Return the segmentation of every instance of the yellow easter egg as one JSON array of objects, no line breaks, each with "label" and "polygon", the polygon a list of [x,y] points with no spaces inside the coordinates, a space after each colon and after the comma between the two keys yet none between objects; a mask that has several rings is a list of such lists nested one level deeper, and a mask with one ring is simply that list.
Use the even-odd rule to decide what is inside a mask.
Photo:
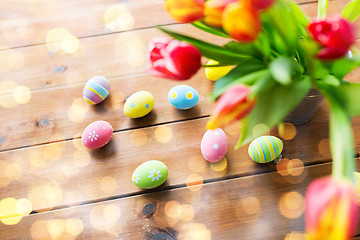
[{"label": "yellow easter egg", "polygon": [[[220,67],[206,67],[205,69],[205,73],[206,77],[210,80],[215,81],[224,76],[231,70],[231,66],[224,66]],[[213,60],[209,60],[207,64],[208,65],[214,65],[219,64],[217,61]]]},{"label": "yellow easter egg", "polygon": [[153,109],[155,101],[153,96],[150,92],[144,91],[140,91],[131,95],[126,101],[124,107],[124,111],[125,115],[131,118],[138,118],[142,117],[146,115]]}]

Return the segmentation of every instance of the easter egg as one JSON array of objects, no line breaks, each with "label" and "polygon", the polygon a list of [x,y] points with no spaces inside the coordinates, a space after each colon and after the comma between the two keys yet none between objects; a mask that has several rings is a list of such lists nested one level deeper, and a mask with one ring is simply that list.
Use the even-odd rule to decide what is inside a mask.
[{"label": "easter egg", "polygon": [[150,92],[144,91],[140,91],[133,94],[128,98],[127,99],[124,106],[124,111],[125,115],[131,118],[138,118],[142,117],[146,115],[152,110],[154,106],[155,100],[153,96]]},{"label": "easter egg", "polygon": [[189,109],[193,107],[198,103],[199,99],[199,95],[197,91],[193,88],[191,86],[185,85],[177,85],[170,90],[168,94],[168,101],[176,108],[182,110]]},{"label": "easter egg", "polygon": [[97,149],[102,147],[108,143],[111,139],[113,134],[113,130],[111,125],[108,122],[104,121],[95,121],[87,126],[83,132],[81,137],[82,141],[82,143],[86,148],[93,149]]},{"label": "easter egg", "polygon": [[283,149],[283,145],[282,141],[278,138],[273,136],[262,136],[253,140],[250,144],[248,150],[249,155],[252,160],[258,163],[265,163],[270,162],[277,158],[281,153]]},{"label": "easter egg", "polygon": [[106,78],[102,76],[96,76],[92,78],[86,83],[86,84],[83,91],[83,96],[86,102],[92,105],[97,104],[101,102],[106,99],[106,98],[109,94],[110,88],[109,80]]},{"label": "easter egg", "polygon": [[132,178],[132,182],[137,186],[144,189],[150,189],[155,188],[159,186],[165,182],[168,176],[168,171],[167,167],[163,162],[156,160],[151,160],[143,163],[137,167],[133,173]]},{"label": "easter egg", "polygon": [[[206,77],[210,80],[215,81],[224,76],[231,70],[231,66],[223,66],[219,67],[206,67],[205,69],[205,73]],[[219,64],[217,61],[213,60],[209,60],[207,64],[208,65],[215,65]]]},{"label": "easter egg", "polygon": [[221,160],[225,155],[227,151],[227,139],[226,135],[222,129],[218,128],[214,130],[207,130],[207,131],[204,135],[201,142],[201,152],[206,161],[213,162],[217,162]]}]

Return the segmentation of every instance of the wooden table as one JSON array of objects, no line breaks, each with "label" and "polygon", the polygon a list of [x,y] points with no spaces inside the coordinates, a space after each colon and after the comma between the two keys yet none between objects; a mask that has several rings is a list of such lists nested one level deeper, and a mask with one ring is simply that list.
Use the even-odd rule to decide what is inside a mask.
[{"label": "wooden table", "polygon": [[[248,159],[247,146],[233,151],[240,127],[235,125],[225,129],[229,140],[229,149],[225,159],[215,164],[210,164],[201,157],[200,144],[212,106],[207,97],[214,84],[205,78],[203,70],[186,83],[200,92],[200,103],[189,111],[178,111],[167,102],[167,92],[179,82],[155,78],[146,73],[146,52],[149,40],[162,34],[153,26],[161,25],[209,40],[220,41],[198,31],[186,24],[178,24],[163,10],[163,0],[77,0],[0,0],[0,122],[0,239],[182,239],[186,240],[233,239],[304,239],[304,194],[309,183],[316,178],[329,174],[331,170],[328,129],[328,108],[324,103],[311,121],[301,126],[285,125],[285,132],[272,129],[270,133],[284,140],[283,160],[278,164],[257,164]],[[165,184],[154,190],[141,190],[131,183],[131,174],[138,165],[149,159],[162,160],[169,168],[169,177]],[[89,151],[82,146],[80,137],[84,127],[96,120],[105,120],[112,124],[114,131],[113,140],[101,150]],[[127,118],[123,112],[124,99],[140,89],[153,93],[156,101],[154,110],[147,116],[136,120]],[[88,106],[82,98],[82,92],[85,82],[95,75],[103,75],[110,79],[111,93],[107,100],[98,106]],[[297,0],[310,16],[316,16],[316,2],[309,0]],[[360,148],[360,119],[354,119],[356,151]],[[330,1],[329,13],[337,13],[345,1]],[[347,77],[354,81],[359,80],[359,70]]]}]

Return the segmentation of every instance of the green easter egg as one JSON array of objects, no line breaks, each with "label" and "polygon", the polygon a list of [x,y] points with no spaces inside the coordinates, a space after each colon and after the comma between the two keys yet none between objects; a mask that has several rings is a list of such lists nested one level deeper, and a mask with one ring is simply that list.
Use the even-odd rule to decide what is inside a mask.
[{"label": "green easter egg", "polygon": [[254,161],[258,163],[265,163],[270,162],[277,158],[279,156],[283,149],[283,145],[282,141],[278,138],[273,136],[263,136],[257,138],[253,140],[249,146],[248,151],[250,158]]},{"label": "green easter egg", "polygon": [[165,182],[168,176],[168,170],[165,164],[160,161],[155,160],[151,160],[143,163],[137,167],[133,173],[132,178],[132,182],[137,186],[144,189],[150,189],[155,188],[159,186]]}]

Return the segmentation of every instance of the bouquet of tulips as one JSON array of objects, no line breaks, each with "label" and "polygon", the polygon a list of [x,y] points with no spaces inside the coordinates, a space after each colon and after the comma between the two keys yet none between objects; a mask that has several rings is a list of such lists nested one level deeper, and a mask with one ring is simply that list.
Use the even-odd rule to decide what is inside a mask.
[{"label": "bouquet of tulips", "polygon": [[[324,96],[330,108],[330,139],[333,162],[332,176],[315,180],[309,187],[306,196],[306,230],[308,239],[348,239],[355,229],[358,211],[353,175],[355,170],[354,147],[351,124],[351,117],[360,116],[360,84],[346,81],[343,78],[360,64],[360,54],[354,46],[356,34],[353,22],[360,16],[360,0],[351,0],[338,16],[326,16],[328,1],[318,0],[318,19],[310,20],[295,3],[289,0],[165,0],[165,8],[171,16],[181,23],[190,23],[195,27],[203,31],[228,39],[226,44],[218,45],[160,27],[158,28],[173,38],[156,38],[150,43],[149,56],[150,63],[149,72],[155,76],[178,80],[185,80],[190,78],[203,66],[207,69],[212,69],[212,80],[216,80],[212,94],[213,99],[216,103],[207,126],[210,130],[221,127],[238,120],[242,122],[237,148],[255,138],[252,130],[258,124],[265,124],[269,129],[280,123],[299,103],[311,89],[316,89]],[[211,60],[207,65],[202,65],[201,60],[203,56]]]}]

